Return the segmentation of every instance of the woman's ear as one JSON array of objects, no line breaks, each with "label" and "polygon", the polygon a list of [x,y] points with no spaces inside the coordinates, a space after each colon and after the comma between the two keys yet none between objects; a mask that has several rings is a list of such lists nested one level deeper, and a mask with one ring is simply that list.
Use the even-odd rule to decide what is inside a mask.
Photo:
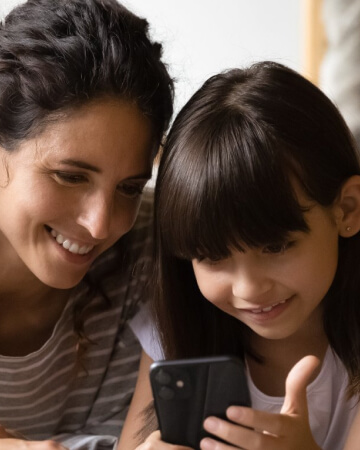
[{"label": "woman's ear", "polygon": [[347,179],[343,185],[336,200],[335,200],[334,204],[336,211],[336,220],[338,227],[340,236],[345,237],[351,237],[360,231],[360,175],[354,175]]}]

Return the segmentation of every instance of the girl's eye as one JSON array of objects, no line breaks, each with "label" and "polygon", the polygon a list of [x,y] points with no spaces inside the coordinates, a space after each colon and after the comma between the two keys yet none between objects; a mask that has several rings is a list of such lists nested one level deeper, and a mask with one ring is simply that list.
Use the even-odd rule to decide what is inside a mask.
[{"label": "girl's eye", "polygon": [[197,260],[199,263],[210,266],[214,266],[219,264],[225,259],[221,258],[217,258],[203,257],[198,257]]},{"label": "girl's eye", "polygon": [[57,171],[55,174],[56,179],[63,183],[70,184],[78,184],[83,182],[86,181],[86,177],[84,175],[73,173]]},{"label": "girl's eye", "polygon": [[287,250],[293,246],[295,245],[295,241],[290,241],[288,242],[280,243],[276,244],[272,244],[267,246],[263,248],[263,253],[278,254],[283,254]]},{"label": "girl's eye", "polygon": [[118,190],[120,193],[122,195],[129,198],[135,198],[140,196],[143,192],[145,184],[139,184],[133,183],[135,184],[128,183],[124,183],[118,186]]}]

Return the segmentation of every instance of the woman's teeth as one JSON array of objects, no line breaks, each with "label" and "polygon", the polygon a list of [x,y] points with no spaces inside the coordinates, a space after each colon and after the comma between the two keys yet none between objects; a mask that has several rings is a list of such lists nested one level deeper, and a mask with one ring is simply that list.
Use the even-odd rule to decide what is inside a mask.
[{"label": "woman's teeth", "polygon": [[70,241],[70,240],[65,238],[64,236],[53,229],[51,229],[51,235],[54,237],[58,244],[59,244],[64,248],[70,252],[76,254],[84,255],[90,252],[94,247],[95,246],[87,245],[80,246],[78,243]]},{"label": "woman's teeth", "polygon": [[263,308],[262,308],[251,310],[251,312],[257,314],[269,312],[275,307],[278,305],[282,304],[286,302],[286,300],[279,302],[273,305]]}]

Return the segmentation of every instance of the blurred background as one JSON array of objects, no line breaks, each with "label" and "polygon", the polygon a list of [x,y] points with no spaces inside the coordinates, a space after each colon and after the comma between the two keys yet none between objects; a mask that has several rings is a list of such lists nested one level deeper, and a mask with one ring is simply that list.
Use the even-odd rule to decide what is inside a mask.
[{"label": "blurred background", "polygon": [[[360,0],[180,0],[123,0],[124,5],[139,15],[147,18],[150,24],[150,32],[153,38],[162,42],[164,50],[164,58],[176,83],[175,111],[179,110],[194,91],[210,76],[227,68],[247,65],[253,62],[266,59],[278,61],[300,72],[320,87],[339,107],[353,132],[360,139],[360,69]],[[19,0],[1,0],[0,11],[1,19],[12,8],[23,1]]]}]

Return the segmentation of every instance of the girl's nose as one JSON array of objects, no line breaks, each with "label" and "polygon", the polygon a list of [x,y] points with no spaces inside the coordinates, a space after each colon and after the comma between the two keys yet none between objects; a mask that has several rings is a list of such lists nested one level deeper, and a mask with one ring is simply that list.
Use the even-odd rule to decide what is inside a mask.
[{"label": "girl's nose", "polygon": [[249,268],[242,268],[236,271],[233,276],[232,289],[233,298],[238,298],[249,302],[254,302],[272,288],[272,281],[264,269],[260,265]]}]

